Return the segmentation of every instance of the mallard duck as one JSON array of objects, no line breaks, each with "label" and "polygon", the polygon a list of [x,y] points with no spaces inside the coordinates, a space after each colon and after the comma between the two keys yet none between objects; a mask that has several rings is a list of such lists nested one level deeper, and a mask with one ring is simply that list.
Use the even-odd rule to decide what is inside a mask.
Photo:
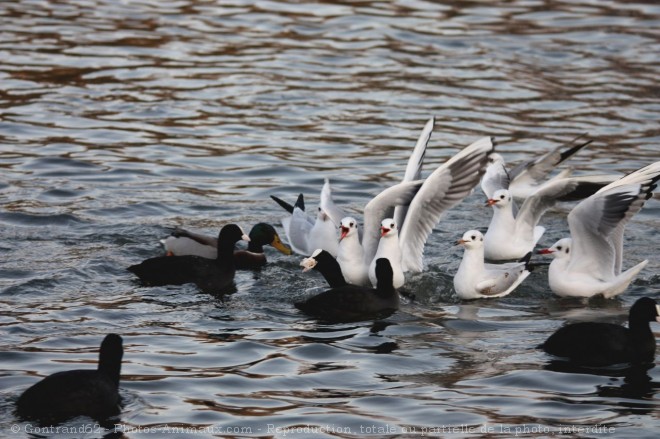
[{"label": "mallard duck", "polygon": [[[235,265],[237,269],[247,269],[256,268],[265,265],[267,261],[263,246],[270,245],[286,255],[291,255],[291,249],[282,242],[274,227],[266,223],[258,223],[251,230],[249,234],[250,239],[247,250],[234,250]],[[168,238],[161,241],[165,248],[168,256],[195,255],[210,259],[215,259],[217,255],[217,238],[206,235],[199,234],[177,227]]]},{"label": "mallard duck", "polygon": [[164,256],[148,259],[139,264],[128,267],[128,270],[136,274],[145,285],[155,286],[170,285],[179,285],[187,283],[195,283],[202,291],[212,293],[221,293],[232,286],[236,268],[234,256],[234,246],[241,239],[249,242],[250,238],[246,235],[240,227],[234,224],[228,224],[221,229],[218,239],[217,255],[215,260],[193,255],[175,256]]}]

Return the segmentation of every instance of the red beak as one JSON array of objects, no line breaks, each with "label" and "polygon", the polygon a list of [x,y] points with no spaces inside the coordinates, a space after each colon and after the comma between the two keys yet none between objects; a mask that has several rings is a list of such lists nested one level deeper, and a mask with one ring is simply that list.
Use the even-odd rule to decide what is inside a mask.
[{"label": "red beak", "polygon": [[551,254],[555,252],[549,248],[545,248],[547,249],[542,249],[537,251],[537,254]]},{"label": "red beak", "polygon": [[466,243],[468,241],[462,240],[464,239],[460,239],[456,241],[457,246],[458,245],[462,245]]},{"label": "red beak", "polygon": [[488,199],[486,202],[488,206],[491,206],[497,203],[499,201],[496,199]]},{"label": "red beak", "polygon": [[391,229],[385,228],[386,227],[381,227],[381,237],[382,237],[388,233]]},{"label": "red beak", "polygon": [[341,225],[340,230],[341,228],[340,241],[345,238],[348,233],[349,233],[350,229],[346,227],[342,226]]}]

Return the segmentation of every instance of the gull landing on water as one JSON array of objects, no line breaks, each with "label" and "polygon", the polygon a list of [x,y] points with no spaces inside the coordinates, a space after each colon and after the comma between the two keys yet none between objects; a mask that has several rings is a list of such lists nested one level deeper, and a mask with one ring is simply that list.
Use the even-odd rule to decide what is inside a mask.
[{"label": "gull landing on water", "polygon": [[542,215],[559,201],[573,201],[587,197],[616,179],[614,175],[598,175],[596,176],[586,176],[572,177],[549,182],[526,199],[516,214],[513,209],[513,198],[510,191],[506,189],[500,189],[494,192],[493,196],[487,200],[487,204],[493,207],[493,216],[484,238],[484,249],[486,259],[495,261],[519,259],[534,249],[535,246],[545,231],[544,227],[538,225]]},{"label": "gull landing on water", "polygon": [[566,169],[550,179],[549,176],[556,168],[560,164],[591,143],[592,139],[584,140],[587,134],[585,133],[577,137],[567,144],[560,146],[536,159],[523,162],[508,172],[503,157],[497,153],[490,154],[488,166],[481,182],[482,191],[489,198],[493,198],[494,191],[504,188],[508,189],[514,199],[524,200],[530,196],[544,184],[562,178],[568,178],[572,173],[571,169]]},{"label": "gull landing on water", "polygon": [[333,200],[329,180],[325,179],[320,198],[320,202],[316,219],[314,219],[305,212],[302,194],[300,195],[296,204],[292,206],[276,197],[271,196],[278,204],[288,211],[291,215],[282,219],[282,224],[292,249],[297,253],[305,256],[309,255],[318,248],[323,248],[334,256],[337,256],[338,249],[337,234],[336,228],[344,214],[335,204]]},{"label": "gull landing on water", "polygon": [[522,260],[518,262],[499,264],[484,264],[484,238],[481,232],[474,230],[469,230],[456,242],[464,247],[464,255],[453,281],[455,290],[460,299],[492,298],[505,296],[512,292],[530,273],[529,262],[531,252]]},{"label": "gull landing on water", "polygon": [[643,206],[646,200],[651,197],[660,176],[660,161],[631,173],[606,186],[580,203],[567,215],[571,239],[562,239],[549,248],[539,251],[544,254],[551,254],[555,257],[548,270],[549,284],[552,291],[559,296],[589,297],[600,295],[610,298],[623,293],[638,274],[649,261],[643,261],[622,273],[623,251],[623,234],[627,223]]}]

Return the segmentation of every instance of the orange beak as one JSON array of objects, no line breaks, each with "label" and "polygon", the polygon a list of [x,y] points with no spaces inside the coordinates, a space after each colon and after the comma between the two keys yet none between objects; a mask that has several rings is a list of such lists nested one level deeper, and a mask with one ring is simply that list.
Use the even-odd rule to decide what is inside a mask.
[{"label": "orange beak", "polygon": [[466,243],[466,242],[468,242],[463,239],[460,239],[456,241],[456,245],[462,245]]}]

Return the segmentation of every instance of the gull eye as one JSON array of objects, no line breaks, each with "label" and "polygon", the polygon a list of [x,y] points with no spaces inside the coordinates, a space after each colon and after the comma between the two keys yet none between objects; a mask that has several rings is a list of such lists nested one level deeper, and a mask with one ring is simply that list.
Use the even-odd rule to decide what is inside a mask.
[{"label": "gull eye", "polygon": [[565,253],[568,254],[569,253],[569,249],[568,246],[565,250]]},{"label": "gull eye", "polygon": [[501,199],[503,200],[505,197],[504,195],[501,195],[500,198]]},{"label": "gull eye", "polygon": [[471,241],[472,239],[474,241],[476,238],[475,234],[474,236],[473,234],[471,237]]},{"label": "gull eye", "polygon": [[562,246],[558,246],[557,249],[559,251],[563,250],[562,249]]},{"label": "gull eye", "polygon": [[352,221],[349,226],[352,227],[354,226],[354,224]]},{"label": "gull eye", "polygon": [[391,229],[395,228],[395,224],[393,223],[391,223],[390,226],[390,228],[393,228]]}]

